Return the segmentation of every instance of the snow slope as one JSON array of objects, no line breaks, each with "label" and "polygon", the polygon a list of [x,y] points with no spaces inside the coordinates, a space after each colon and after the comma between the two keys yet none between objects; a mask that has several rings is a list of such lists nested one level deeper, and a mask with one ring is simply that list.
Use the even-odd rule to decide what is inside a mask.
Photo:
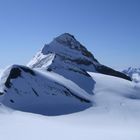
[{"label": "snow slope", "polygon": [[129,81],[114,77],[101,74],[89,73],[93,78],[96,82],[96,84],[93,90],[94,93],[93,100],[96,106],[94,111],[97,109],[98,112],[101,108],[101,113],[104,109],[104,114],[106,111],[107,115],[108,113],[114,116],[111,117],[118,117],[120,116],[125,119],[125,116],[132,118],[139,118],[140,116],[140,85]]},{"label": "snow slope", "polygon": [[116,120],[109,120],[110,118],[107,119],[102,117],[103,118],[99,118],[89,115],[91,116],[84,114],[75,114],[72,116],[50,117],[45,117],[32,114],[25,113],[19,112],[11,112],[13,113],[0,114],[0,138],[3,140],[26,140],[44,140],[48,139],[55,140],[65,140],[65,139],[69,140],[73,139],[74,140],[80,139],[81,140],[89,139],[104,140],[119,140],[139,140],[140,136],[139,129],[140,129],[139,124],[133,122],[122,121]]},{"label": "snow slope", "polygon": [[[122,79],[95,73],[89,72],[89,73],[96,82],[95,86],[93,90],[94,94],[91,99],[93,103],[94,103],[92,107],[86,110],[81,112],[68,115],[50,117],[32,114],[20,112],[8,109],[3,106],[0,107],[0,135],[1,139],[6,140],[10,139],[11,140],[25,140],[25,139],[29,140],[33,139],[38,140],[38,139],[43,140],[49,139],[54,140],[58,139],[65,140],[63,139],[72,140],[70,139],[76,140],[78,139],[83,140],[87,139],[106,140],[140,140],[140,134],[139,132],[140,128],[140,100],[139,96],[140,86],[137,84]],[[60,79],[63,80],[63,78]]]},{"label": "snow slope", "polygon": [[0,91],[1,95],[0,97],[1,103],[11,108],[23,111],[47,115],[58,115],[67,114],[75,112],[81,111],[91,106],[92,104],[89,99],[90,99],[90,95],[73,82],[57,74],[55,74],[51,72],[41,72],[34,70],[32,70],[26,67],[17,65],[14,65],[10,67],[2,74],[1,80]]}]

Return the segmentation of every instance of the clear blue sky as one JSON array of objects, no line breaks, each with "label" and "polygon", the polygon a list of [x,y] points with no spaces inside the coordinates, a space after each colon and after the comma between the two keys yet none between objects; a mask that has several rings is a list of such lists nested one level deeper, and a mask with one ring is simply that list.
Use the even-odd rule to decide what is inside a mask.
[{"label": "clear blue sky", "polygon": [[100,62],[107,65],[117,69],[123,69],[130,66],[136,67],[140,67],[140,0],[0,0],[0,68],[3,68],[8,65],[15,64],[26,64],[39,49],[43,47],[44,44],[49,42],[56,36],[62,34],[60,33],[68,32],[72,34],[91,51]]}]

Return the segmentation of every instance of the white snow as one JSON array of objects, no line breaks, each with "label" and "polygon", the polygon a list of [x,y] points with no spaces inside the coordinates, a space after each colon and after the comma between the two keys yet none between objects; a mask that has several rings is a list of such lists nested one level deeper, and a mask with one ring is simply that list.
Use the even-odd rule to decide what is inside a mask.
[{"label": "white snow", "polygon": [[139,83],[140,81],[140,74],[138,73],[133,73],[132,76],[133,81],[137,83]]},{"label": "white snow", "polygon": [[55,54],[54,53],[50,53],[46,55],[45,56],[42,52],[41,54],[41,51],[39,51],[27,65],[29,67],[36,65],[36,67],[45,68],[46,68],[50,65],[51,65],[52,62],[55,56]]},{"label": "white snow", "polygon": [[96,82],[95,88],[94,89],[94,93],[93,100],[95,104],[94,112],[93,113],[97,112],[96,111],[101,113],[104,114],[111,115],[113,119],[115,117],[116,117],[123,120],[123,119],[127,119],[126,118],[131,121],[131,119],[133,120],[138,119],[139,121],[140,115],[140,86],[137,84],[123,79],[96,73],[89,73],[93,78]]},{"label": "white snow", "polygon": [[[118,78],[90,72],[90,74],[96,82],[95,88],[93,90],[94,94],[91,99],[93,102],[93,107],[81,112],[68,115],[59,116],[53,117],[42,116],[29,113],[25,113],[8,109],[0,105],[0,138],[3,140],[33,140],[44,140],[48,139],[53,140],[79,140],[77,139],[83,140],[87,139],[104,140],[140,140],[140,134],[139,132],[140,128],[140,103],[139,96],[140,86],[131,82]],[[56,78],[60,79],[64,82],[72,84],[59,75],[54,74],[48,74],[44,74],[52,79]],[[135,98],[131,98],[131,95],[134,95]]]}]

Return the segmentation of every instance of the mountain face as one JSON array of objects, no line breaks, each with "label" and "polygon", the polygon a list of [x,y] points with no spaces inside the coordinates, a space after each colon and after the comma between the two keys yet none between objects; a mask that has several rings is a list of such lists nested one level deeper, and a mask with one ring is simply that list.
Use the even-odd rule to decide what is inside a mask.
[{"label": "mountain face", "polygon": [[131,77],[132,80],[137,83],[140,82],[140,68],[135,68],[129,67],[129,68],[123,71],[123,73],[130,77]]},{"label": "mountain face", "polygon": [[[42,68],[51,71],[62,74],[65,76],[69,75],[64,73],[67,72],[65,71],[72,72],[72,70],[75,74],[75,72],[88,76],[88,75],[86,72],[86,71],[97,72],[101,73],[118,77],[126,79],[131,81],[130,77],[129,77],[122,73],[114,70],[110,68],[99,63],[91,53],[81,44],[75,38],[75,37],[67,33],[64,33],[56,38],[49,44],[44,46],[44,47],[41,51],[37,53],[33,59],[26,65],[32,68]],[[71,76],[67,78],[69,78],[72,76],[70,75]]]},{"label": "mountain face", "polygon": [[77,96],[76,90],[72,90],[72,88],[70,88],[62,84],[59,80],[63,80],[62,78],[60,79],[55,74],[56,80],[55,78],[51,78],[51,73],[44,75],[43,73],[32,70],[31,69],[24,66],[12,65],[14,66],[9,67],[4,73],[1,81],[2,83],[0,88],[1,92],[0,92],[2,103],[7,106],[11,108],[23,111],[46,115],[59,115],[81,111],[91,106],[91,104],[89,100],[81,96]]},{"label": "mountain face", "polygon": [[95,93],[94,89],[96,85],[96,82],[93,78],[88,72],[100,73],[117,77],[125,79],[130,81],[131,79],[123,73],[116,71],[104,65],[100,64],[94,56],[81,44],[71,35],[67,33],[61,35],[56,38],[49,44],[44,46],[42,50],[37,53],[27,66],[13,65],[3,72],[1,78],[0,83],[0,99],[2,104],[12,108],[17,109],[23,111],[30,112],[47,115],[60,115],[72,113],[84,110],[94,105],[93,98]]}]

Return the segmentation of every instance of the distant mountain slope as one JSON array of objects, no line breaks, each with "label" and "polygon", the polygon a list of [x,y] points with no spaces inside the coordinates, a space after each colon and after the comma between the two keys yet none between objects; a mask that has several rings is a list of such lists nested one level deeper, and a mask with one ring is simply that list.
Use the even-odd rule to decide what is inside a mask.
[{"label": "distant mountain slope", "polygon": [[135,68],[129,67],[129,68],[123,71],[123,73],[127,75],[132,78],[133,81],[137,83],[140,82],[140,68]]}]

